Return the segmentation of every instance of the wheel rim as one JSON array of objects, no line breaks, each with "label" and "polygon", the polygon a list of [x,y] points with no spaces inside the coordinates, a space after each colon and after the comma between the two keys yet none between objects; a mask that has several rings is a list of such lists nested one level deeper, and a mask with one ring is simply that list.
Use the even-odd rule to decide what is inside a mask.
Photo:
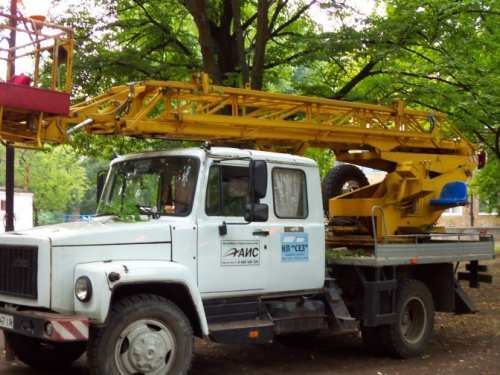
[{"label": "wheel rim", "polygon": [[134,322],[125,328],[120,336],[115,349],[115,362],[121,374],[125,375],[138,374],[158,375],[168,373],[173,364],[175,356],[175,336],[171,330],[163,323],[157,320],[143,319]]},{"label": "wheel rim", "polygon": [[359,181],[352,179],[345,181],[343,185],[342,186],[342,194],[348,193],[358,189],[362,186],[361,185]]},{"label": "wheel rim", "polygon": [[410,344],[415,344],[421,341],[425,335],[427,322],[428,319],[424,304],[421,299],[414,297],[409,299],[403,309],[400,318],[400,326],[403,338]]}]

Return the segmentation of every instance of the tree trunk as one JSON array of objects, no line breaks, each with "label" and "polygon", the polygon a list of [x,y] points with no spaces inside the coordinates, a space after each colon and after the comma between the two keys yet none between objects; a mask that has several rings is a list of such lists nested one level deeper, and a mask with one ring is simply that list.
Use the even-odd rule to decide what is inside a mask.
[{"label": "tree trunk", "polygon": [[238,58],[242,73],[243,87],[249,82],[249,71],[245,56],[245,48],[241,22],[241,17],[239,5],[239,0],[231,0],[234,22],[234,27],[236,36],[237,44]]},{"label": "tree trunk", "polygon": [[210,75],[215,84],[221,84],[222,81],[220,69],[216,61],[216,56],[213,39],[210,32],[210,27],[206,9],[206,4],[205,0],[186,0],[185,3],[189,11],[193,17],[198,29],[199,37],[199,42],[201,49],[204,71]]},{"label": "tree trunk", "polygon": [[265,51],[268,39],[268,0],[258,0],[258,9],[257,28],[256,37],[255,52],[252,70],[251,89],[262,90],[264,69]]}]

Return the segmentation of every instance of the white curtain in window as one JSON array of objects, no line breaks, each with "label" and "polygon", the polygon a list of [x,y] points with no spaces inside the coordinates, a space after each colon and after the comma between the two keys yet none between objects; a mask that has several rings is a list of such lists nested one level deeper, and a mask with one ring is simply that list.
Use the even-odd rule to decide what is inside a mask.
[{"label": "white curtain in window", "polygon": [[284,169],[275,169],[273,175],[273,184],[275,204],[275,209],[277,217],[305,217],[306,215],[304,211],[305,206],[304,202],[305,194],[304,176],[302,172],[298,170]]}]

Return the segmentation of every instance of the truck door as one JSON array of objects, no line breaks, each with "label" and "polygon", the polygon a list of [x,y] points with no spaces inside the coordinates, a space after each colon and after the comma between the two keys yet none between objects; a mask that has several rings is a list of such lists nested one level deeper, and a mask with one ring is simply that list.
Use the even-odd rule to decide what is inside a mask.
[{"label": "truck door", "polygon": [[270,171],[270,184],[272,192],[267,194],[273,201],[270,207],[269,217],[270,231],[269,239],[270,245],[268,253],[269,259],[269,269],[268,292],[299,291],[321,288],[324,282],[325,262],[324,254],[325,244],[325,230],[323,218],[320,181],[317,168],[313,166],[301,165],[277,165],[267,164]]},{"label": "truck door", "polygon": [[249,161],[223,161],[219,163],[213,163],[208,169],[206,176],[206,188],[203,205],[200,205],[200,211],[198,217],[198,284],[200,292],[206,296],[217,296],[228,292],[255,291],[261,291],[266,287],[268,278],[268,256],[269,228],[267,223],[247,223],[244,219],[244,213],[247,200],[249,173]]}]

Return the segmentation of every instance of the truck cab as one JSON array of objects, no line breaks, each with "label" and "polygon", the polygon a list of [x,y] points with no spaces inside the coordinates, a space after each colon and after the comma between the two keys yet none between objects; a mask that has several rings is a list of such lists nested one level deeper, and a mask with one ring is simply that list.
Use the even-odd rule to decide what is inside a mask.
[{"label": "truck cab", "polygon": [[[28,339],[40,342],[56,342],[59,348],[82,343],[65,358],[58,357],[59,362],[69,362],[84,349],[84,342],[89,339],[93,346],[88,348],[94,373],[113,373],[104,357],[112,353],[116,345],[123,349],[126,345],[118,337],[126,336],[128,341],[136,343],[151,340],[166,354],[176,338],[165,333],[170,331],[142,317],[130,323],[118,323],[131,315],[122,311],[140,312],[166,306],[174,310],[175,320],[182,321],[197,336],[221,342],[269,342],[275,334],[275,325],[263,312],[264,300],[286,320],[295,314],[286,303],[299,304],[301,312],[318,318],[316,325],[323,329],[324,323],[322,303],[310,302],[298,297],[320,293],[324,285],[325,255],[325,232],[318,167],[314,161],[302,157],[276,153],[205,146],[201,148],[149,152],[123,156],[112,161],[95,218],[92,222],[69,223],[4,234],[0,240],[1,267],[10,270],[0,281],[2,327],[20,359],[36,367],[44,367],[53,362],[35,358],[21,349]],[[121,373],[142,372],[141,362],[124,353],[116,360]],[[305,318],[306,325],[282,326],[281,331],[307,330],[311,319]],[[121,327],[111,347],[102,337],[114,336],[107,330]],[[187,339],[186,350],[192,357],[192,339]],[[21,276],[26,276],[29,285],[19,286]],[[175,356],[174,362],[167,365],[177,368],[179,359]],[[156,335],[144,327],[156,326]],[[91,332],[100,332],[94,339]],[[27,265],[21,271],[19,263]],[[76,331],[71,337],[65,333]]]},{"label": "truck cab", "polygon": [[[186,268],[193,276],[202,299],[283,292],[317,289],[323,287],[324,253],[325,240],[321,197],[314,193],[320,190],[318,170],[315,162],[302,157],[272,153],[221,148],[209,148],[146,153],[127,156],[113,160],[97,214],[98,222],[126,213],[125,207],[131,207],[130,217],[122,220],[135,220],[130,226],[141,225],[147,231],[149,222],[163,223],[171,238],[170,260]],[[254,160],[265,161],[268,181],[263,197],[256,202],[249,202],[250,163]],[[245,221],[246,204],[257,203],[268,207],[268,216],[264,222]],[[137,222],[132,216],[138,212],[140,218]],[[302,274],[303,278],[297,279],[296,274]]]}]

